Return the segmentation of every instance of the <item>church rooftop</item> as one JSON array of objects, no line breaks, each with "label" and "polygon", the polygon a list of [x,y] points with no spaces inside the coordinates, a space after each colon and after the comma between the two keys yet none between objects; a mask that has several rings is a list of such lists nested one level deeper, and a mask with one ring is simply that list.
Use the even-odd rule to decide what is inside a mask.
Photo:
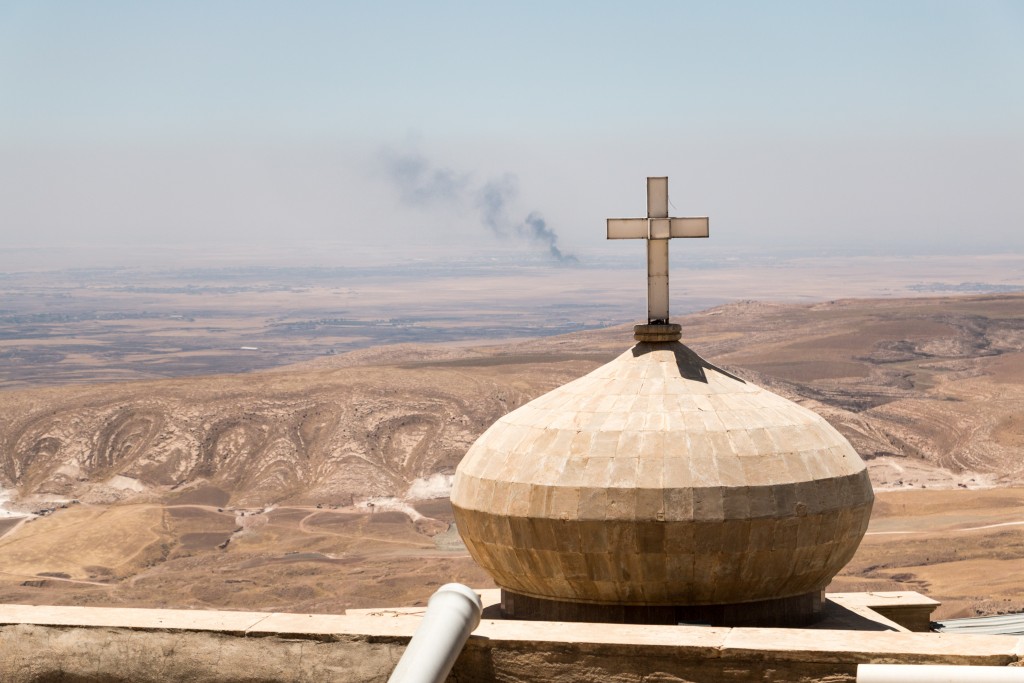
[{"label": "church rooftop", "polygon": [[[933,607],[935,602],[914,593],[830,595],[826,618],[813,629],[737,628],[688,625],[575,624],[570,628],[552,622],[504,620],[497,612],[498,591],[483,591],[485,615],[454,666],[451,680],[586,683],[611,680],[716,681],[854,681],[858,663],[947,664],[969,666],[1024,666],[1024,638],[1016,636],[915,633],[874,611],[870,605],[900,603],[908,610]],[[44,606],[0,605],[0,679],[12,683],[65,680],[199,681],[380,682],[386,681],[420,622],[425,608],[382,608],[331,615]]]}]

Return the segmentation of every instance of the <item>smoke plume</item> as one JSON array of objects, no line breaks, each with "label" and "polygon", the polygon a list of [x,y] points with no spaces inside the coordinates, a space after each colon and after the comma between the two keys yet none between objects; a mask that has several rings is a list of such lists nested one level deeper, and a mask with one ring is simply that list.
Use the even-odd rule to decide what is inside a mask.
[{"label": "smoke plume", "polygon": [[506,174],[477,185],[472,182],[470,174],[435,166],[421,155],[384,150],[381,158],[386,174],[397,190],[402,201],[410,206],[423,207],[433,204],[452,205],[461,208],[474,208],[478,213],[480,223],[499,238],[517,238],[546,249],[552,258],[561,264],[578,263],[576,256],[562,252],[558,245],[558,234],[547,223],[539,211],[531,211],[521,220],[512,217],[512,206],[518,197],[518,183],[514,174]]}]

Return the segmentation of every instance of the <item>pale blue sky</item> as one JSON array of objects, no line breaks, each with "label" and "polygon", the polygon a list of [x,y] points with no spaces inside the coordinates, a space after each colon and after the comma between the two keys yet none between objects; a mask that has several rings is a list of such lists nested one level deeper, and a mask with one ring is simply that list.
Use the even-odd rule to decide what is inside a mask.
[{"label": "pale blue sky", "polygon": [[[300,243],[330,240],[363,244],[509,244],[537,250],[520,229],[528,214],[539,211],[565,251],[584,253],[602,249],[604,217],[642,214],[644,176],[669,175],[677,214],[711,214],[713,243],[729,247],[809,246],[939,252],[1024,250],[1024,2],[654,2],[640,3],[324,2],[0,2],[0,233],[6,246],[116,242],[129,244]],[[488,226],[479,205],[483,189],[503,178],[510,181],[502,226]],[[413,202],[406,182],[431,190],[435,178],[453,179],[450,191]]]}]

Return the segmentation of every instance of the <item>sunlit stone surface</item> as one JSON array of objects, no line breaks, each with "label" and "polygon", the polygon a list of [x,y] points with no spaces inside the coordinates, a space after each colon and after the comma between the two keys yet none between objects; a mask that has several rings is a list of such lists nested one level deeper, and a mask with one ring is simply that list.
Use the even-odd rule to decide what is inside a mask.
[{"label": "sunlit stone surface", "polygon": [[508,592],[548,600],[607,605],[716,605],[780,599],[821,591],[853,555],[868,525],[873,496],[865,465],[847,441],[819,415],[712,366],[679,342],[641,343],[604,366],[517,409],[496,422],[474,444],[458,468],[452,494],[458,528],[472,556]]}]

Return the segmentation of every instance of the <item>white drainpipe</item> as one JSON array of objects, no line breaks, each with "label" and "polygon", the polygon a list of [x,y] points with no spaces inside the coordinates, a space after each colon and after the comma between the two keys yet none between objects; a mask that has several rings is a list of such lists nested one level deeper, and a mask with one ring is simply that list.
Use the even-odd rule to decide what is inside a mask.
[{"label": "white drainpipe", "polygon": [[1016,667],[987,666],[919,665],[860,664],[857,669],[857,683],[1024,683],[1024,668]]},{"label": "white drainpipe", "polygon": [[467,586],[455,582],[440,587],[429,599],[426,613],[387,683],[441,683],[446,679],[470,634],[479,624],[482,612],[482,604],[479,595]]}]

